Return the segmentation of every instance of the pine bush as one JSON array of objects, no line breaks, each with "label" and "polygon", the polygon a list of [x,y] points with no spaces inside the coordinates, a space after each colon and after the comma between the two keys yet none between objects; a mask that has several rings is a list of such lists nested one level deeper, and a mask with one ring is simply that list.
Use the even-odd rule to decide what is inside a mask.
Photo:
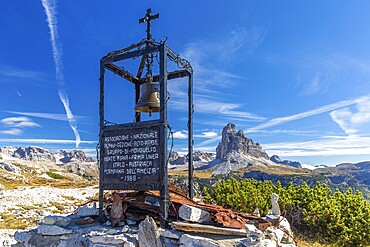
[{"label": "pine bush", "polygon": [[228,180],[220,181],[213,186],[204,188],[204,197],[206,201],[243,212],[251,213],[257,206],[262,216],[265,216],[271,206],[271,194],[275,193],[279,195],[279,204],[282,212],[290,221],[295,232],[312,237],[317,241],[335,246],[370,246],[370,203],[364,199],[363,195],[359,191],[354,192],[350,189],[343,193],[338,190],[333,192],[326,184],[317,183],[313,188],[306,184],[296,185],[289,183],[287,187],[283,187],[279,181],[275,185],[270,181],[259,181],[252,179],[248,179],[238,180],[234,178]]}]

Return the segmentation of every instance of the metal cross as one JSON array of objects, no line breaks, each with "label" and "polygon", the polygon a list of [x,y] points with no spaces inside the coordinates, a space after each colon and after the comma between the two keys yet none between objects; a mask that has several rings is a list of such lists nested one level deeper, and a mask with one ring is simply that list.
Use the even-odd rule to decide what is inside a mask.
[{"label": "metal cross", "polygon": [[142,23],[147,22],[147,30],[146,28],[147,35],[147,39],[149,42],[152,38],[151,31],[151,20],[153,20],[159,18],[159,14],[158,13],[153,15],[151,15],[151,11],[152,11],[150,8],[146,10],[146,15],[144,17],[139,19],[139,23]]}]

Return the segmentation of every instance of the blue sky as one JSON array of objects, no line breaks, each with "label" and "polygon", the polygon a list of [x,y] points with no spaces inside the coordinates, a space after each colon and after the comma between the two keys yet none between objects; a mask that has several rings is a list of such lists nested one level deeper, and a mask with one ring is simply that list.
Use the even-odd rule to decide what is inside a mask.
[{"label": "blue sky", "polygon": [[[98,137],[99,59],[110,51],[123,48],[145,37],[145,26],[138,24],[138,19],[144,15],[147,8],[152,8],[154,13],[160,12],[160,18],[153,23],[153,35],[158,41],[168,36],[167,44],[176,52],[191,62],[195,72],[194,84],[195,112],[195,150],[214,151],[221,137],[222,128],[229,122],[235,123],[237,128],[245,131],[246,135],[262,145],[269,155],[277,154],[284,158],[311,164],[333,164],[370,160],[370,36],[370,3],[366,1],[262,1],[117,1],[63,1],[41,0],[37,1],[1,1],[0,33],[0,146],[23,146],[36,145],[55,150],[76,148],[76,139],[79,148],[94,156]],[[133,88],[131,84],[107,72],[107,87],[106,118],[113,122],[124,123],[133,121]],[[172,80],[170,84],[169,121],[174,131],[175,151],[186,152],[186,80]],[[126,68],[135,69],[127,63]]]}]

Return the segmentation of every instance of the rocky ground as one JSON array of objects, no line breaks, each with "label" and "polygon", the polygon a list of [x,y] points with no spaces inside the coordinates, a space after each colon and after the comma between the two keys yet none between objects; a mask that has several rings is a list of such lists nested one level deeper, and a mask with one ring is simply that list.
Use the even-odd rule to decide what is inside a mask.
[{"label": "rocky ground", "polygon": [[[149,216],[144,216],[142,221],[128,220],[113,221],[113,207],[107,215],[108,220],[101,225],[97,220],[98,211],[95,201],[77,208],[72,214],[66,215],[57,214],[40,217],[35,227],[27,230],[7,230],[0,232],[0,246],[6,246],[19,247],[23,246],[32,247],[54,246],[59,247],[69,246],[80,247],[142,247],[146,246],[161,247],[185,247],[189,246],[206,247],[226,247],[230,246],[259,247],[296,247],[289,223],[284,217],[271,215],[265,219],[272,220],[270,224],[258,225],[248,223],[239,228],[213,226],[210,212],[200,208],[198,206],[212,210],[213,206],[200,205],[188,200],[183,201],[196,206],[183,204],[178,211],[178,221],[172,221],[166,229],[158,228],[157,223]],[[117,207],[122,210],[121,197],[114,197],[113,206],[118,199]],[[271,210],[274,214],[275,208],[274,203]]]},{"label": "rocky ground", "polygon": [[0,191],[0,246],[6,246],[6,242],[11,243],[15,243],[13,236],[15,231],[21,229],[29,229],[36,226],[36,222],[45,216],[55,214],[66,215],[72,213],[80,205],[92,198],[96,197],[98,190],[97,186],[92,186],[84,188],[73,188],[63,189],[44,186],[38,187],[21,187],[16,189]]}]

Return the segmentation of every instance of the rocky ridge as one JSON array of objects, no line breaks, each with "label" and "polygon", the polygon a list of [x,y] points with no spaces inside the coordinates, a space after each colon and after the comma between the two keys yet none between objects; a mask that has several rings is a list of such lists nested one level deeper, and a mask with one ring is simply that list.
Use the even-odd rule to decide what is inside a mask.
[{"label": "rocky ridge", "polygon": [[[188,161],[188,155],[181,155],[178,153],[174,151],[172,151],[170,155],[170,159],[169,164],[170,169],[181,170],[185,170],[187,169]],[[198,151],[197,151],[193,153],[193,164],[195,168],[200,167],[206,165],[210,162],[214,160],[215,157],[213,153],[204,152]]]},{"label": "rocky ridge", "polygon": [[282,164],[290,166],[297,168],[302,168],[302,166],[300,162],[287,160],[281,160],[279,156],[278,155],[274,155],[270,157],[270,160],[278,164]]},{"label": "rocky ridge", "polygon": [[23,147],[19,147],[7,146],[3,148],[0,148],[0,152],[11,157],[20,159],[25,160],[33,161],[46,162],[60,164],[65,164],[71,162],[79,163],[86,162],[95,162],[91,157],[87,157],[83,151],[79,150],[70,150],[72,151],[61,150],[55,154],[51,151],[47,149],[40,147],[35,146]]},{"label": "rocky ridge", "polygon": [[[90,179],[97,179],[99,175],[97,163],[90,157],[87,157],[83,151],[79,150],[74,150],[70,151],[60,150],[57,154],[45,148],[32,146],[28,147],[17,147],[7,146],[0,149],[0,171],[4,171],[6,173],[12,173],[12,177],[4,174],[4,176],[0,173],[0,177],[10,178],[13,177],[16,181],[21,175],[26,182],[28,175],[33,176],[30,172],[33,171],[39,174],[39,176],[48,176],[44,173],[52,172],[50,171],[66,172]],[[69,176],[68,174],[60,176]]]}]

